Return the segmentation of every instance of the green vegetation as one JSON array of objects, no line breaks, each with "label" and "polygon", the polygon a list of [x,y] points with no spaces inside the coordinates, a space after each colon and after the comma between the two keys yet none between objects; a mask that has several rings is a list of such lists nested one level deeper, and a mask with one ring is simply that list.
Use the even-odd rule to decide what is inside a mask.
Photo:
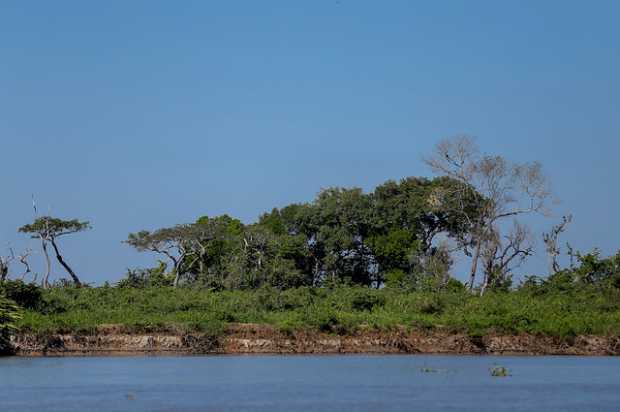
[{"label": "green vegetation", "polygon": [[9,337],[9,333],[17,328],[17,323],[20,319],[19,307],[12,301],[0,294],[0,355],[5,354],[10,352]]},{"label": "green vegetation", "polygon": [[[543,236],[550,272],[544,276],[529,276],[518,286],[512,283],[515,269],[534,252],[531,233],[521,222],[506,223],[525,214],[546,211],[547,185],[539,164],[513,164],[499,156],[481,155],[471,140],[463,137],[438,143],[435,154],[425,162],[441,176],[433,178],[412,177],[386,182],[367,193],[358,188],[326,188],[313,201],[276,208],[249,225],[229,216],[201,217],[192,223],[129,234],[125,242],[138,251],[152,253],[161,258],[155,267],[131,269],[117,284],[94,288],[83,284],[59,252],[57,238],[91,228],[87,222],[44,216],[18,230],[40,240],[46,266],[39,286],[28,262],[29,251],[0,258],[0,293],[23,307],[23,318],[17,316],[14,305],[4,298],[0,307],[0,340],[14,327],[30,332],[91,331],[102,325],[119,325],[129,331],[170,330],[204,331],[218,335],[230,323],[256,323],[272,325],[283,331],[308,330],[339,333],[401,328],[465,332],[476,339],[490,332],[513,334],[531,333],[568,339],[583,334],[620,336],[620,254],[603,259],[598,251],[580,255],[567,245],[570,265],[562,269],[559,237],[572,218],[567,217]],[[450,274],[456,252],[471,259],[467,285],[460,282]],[[72,280],[51,284],[48,243]],[[10,267],[17,260],[25,267],[21,276],[11,276]]]},{"label": "green vegetation", "polygon": [[422,277],[432,278],[438,282],[447,282],[450,257],[443,247],[432,243],[439,236],[456,239],[463,239],[469,228],[467,221],[449,207],[450,199],[444,203],[428,201],[442,195],[447,200],[451,193],[466,191],[470,195],[466,200],[472,215],[480,200],[475,192],[454,180],[442,177],[434,179],[408,178],[399,182],[389,181],[367,194],[358,189],[331,188],[321,191],[313,203],[295,204],[263,214],[257,223],[246,225],[229,216],[201,217],[195,223],[130,234],[126,242],[138,250],[156,253],[165,258],[171,266],[169,284],[213,288],[219,290],[245,290],[268,286],[284,289],[306,286],[325,286],[343,282],[365,286],[380,287],[389,279],[397,283],[415,283]]},{"label": "green vegetation", "polygon": [[514,291],[492,291],[482,296],[469,293],[465,288],[406,290],[388,287],[380,289],[357,286],[338,286],[330,288],[303,287],[284,290],[268,287],[253,290],[215,291],[210,289],[190,287],[108,287],[88,288],[58,287],[45,290],[27,285],[13,286],[7,289],[13,298],[27,308],[17,324],[20,329],[38,333],[68,331],[92,331],[99,326],[108,324],[121,325],[128,331],[182,330],[220,333],[227,323],[256,323],[273,325],[283,331],[306,329],[331,333],[344,334],[371,329],[388,330],[402,327],[421,330],[435,329],[467,333],[471,336],[481,336],[489,332],[516,334],[525,332],[569,339],[584,334],[620,336],[620,289],[605,283],[593,284],[579,283],[576,278],[566,283],[579,270],[538,283],[531,279]]},{"label": "green vegetation", "polygon": [[496,377],[506,377],[511,376],[509,371],[506,367],[500,366],[495,366],[490,369],[490,372],[491,376]]},{"label": "green vegetation", "polygon": [[58,241],[59,237],[83,231],[89,229],[90,227],[88,222],[81,222],[77,219],[65,220],[49,216],[44,216],[35,219],[33,223],[25,225],[19,228],[19,232],[23,233],[30,234],[32,238],[41,240],[42,250],[46,260],[46,272],[41,282],[45,287],[49,286],[49,277],[51,269],[51,264],[47,247],[48,243],[52,245],[58,262],[62,265],[66,272],[69,274],[76,286],[81,286],[81,282],[76,274],[63,258],[59,250]]}]

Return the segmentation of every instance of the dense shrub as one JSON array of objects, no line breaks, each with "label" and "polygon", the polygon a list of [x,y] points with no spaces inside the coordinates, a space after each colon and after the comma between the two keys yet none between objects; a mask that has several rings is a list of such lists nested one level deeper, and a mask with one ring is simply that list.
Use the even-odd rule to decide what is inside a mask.
[{"label": "dense shrub", "polygon": [[127,269],[126,275],[117,283],[117,286],[121,288],[142,288],[151,287],[172,286],[174,277],[166,273],[166,264],[161,263],[157,268],[139,269]]},{"label": "dense shrub", "polygon": [[34,284],[30,283],[25,283],[20,280],[6,280],[0,284],[0,293],[17,303],[21,307],[29,309],[36,309],[41,307],[42,301],[42,293],[41,288]]},{"label": "dense shrub", "polygon": [[351,304],[352,309],[360,311],[363,310],[372,311],[376,307],[382,307],[385,303],[386,298],[382,295],[375,291],[371,289],[363,288],[357,288],[353,290],[353,295],[352,299]]},{"label": "dense shrub", "polygon": [[10,353],[11,351],[9,336],[12,331],[16,328],[16,323],[19,321],[20,317],[19,309],[16,303],[10,300],[1,294],[0,295],[0,355],[4,355]]},{"label": "dense shrub", "polygon": [[334,333],[350,333],[363,329],[389,329],[398,327],[423,328],[445,328],[474,335],[481,335],[491,330],[503,333],[534,333],[567,338],[581,334],[606,334],[620,336],[620,290],[611,289],[602,291],[593,287],[565,292],[532,293],[529,289],[502,293],[492,291],[481,297],[462,291],[417,292],[385,288],[377,290],[359,287],[314,288],[306,287],[284,290],[268,287],[253,291],[213,291],[208,289],[160,287],[134,288],[102,288],[54,288],[42,291],[44,305],[39,309],[27,309],[18,324],[19,328],[35,331],[90,331],[103,324],[119,324],[131,330],[177,330],[218,331],[227,323],[246,323],[269,324],[285,331],[311,329]]}]

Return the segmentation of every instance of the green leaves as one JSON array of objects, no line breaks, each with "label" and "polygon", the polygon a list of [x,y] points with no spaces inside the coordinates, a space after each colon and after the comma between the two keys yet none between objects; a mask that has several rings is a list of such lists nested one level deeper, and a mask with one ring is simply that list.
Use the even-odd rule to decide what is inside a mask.
[{"label": "green leaves", "polygon": [[[150,251],[162,254],[170,259],[179,273],[187,274],[186,280],[218,289],[227,288],[253,288],[268,285],[280,288],[347,283],[377,287],[383,284],[388,273],[404,273],[396,283],[406,287],[445,283],[451,263],[448,253],[436,247],[432,241],[440,234],[460,240],[466,237],[471,223],[455,211],[455,202],[459,201],[459,207],[468,207],[475,211],[480,199],[473,189],[449,178],[426,179],[410,177],[397,182],[389,181],[379,186],[372,193],[365,193],[359,188],[332,187],[321,190],[313,202],[302,204],[292,204],[262,215],[256,224],[245,225],[228,215],[214,217],[202,216],[193,224],[130,234],[126,242],[141,251]],[[424,282],[423,276],[434,278],[432,282]]]},{"label": "green leaves", "polygon": [[49,216],[43,216],[36,219],[33,223],[22,226],[17,230],[21,233],[28,233],[33,235],[33,237],[37,237],[50,238],[78,232],[90,229],[89,221],[80,221],[77,219],[65,220]]},{"label": "green leaves", "polygon": [[17,329],[17,323],[21,318],[20,308],[12,301],[0,294],[0,355],[10,351],[10,347],[9,336],[11,332]]}]

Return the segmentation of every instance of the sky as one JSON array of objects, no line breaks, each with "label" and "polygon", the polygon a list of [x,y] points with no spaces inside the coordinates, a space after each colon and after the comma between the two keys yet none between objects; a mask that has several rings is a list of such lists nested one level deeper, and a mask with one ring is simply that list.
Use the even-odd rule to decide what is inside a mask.
[{"label": "sky", "polygon": [[[194,221],[198,216],[228,213],[248,223],[273,207],[311,200],[322,187],[355,186],[369,190],[388,179],[431,175],[421,160],[439,139],[462,134],[473,135],[484,152],[502,155],[516,162],[541,161],[557,198],[552,218],[531,220],[537,236],[569,212],[575,219],[563,239],[584,252],[598,246],[605,255],[620,249],[619,189],[620,117],[620,1],[364,1],[360,0],[266,1],[30,1],[1,1],[0,5],[0,254],[7,248],[39,247],[16,229],[33,219],[31,194],[35,194],[39,212],[91,221],[93,230],[61,239],[66,259],[86,282],[117,281],[129,267],[151,265],[155,257],[137,253],[122,242],[129,232]],[[543,254],[534,257],[526,270],[535,271],[545,268]],[[39,251],[32,259],[38,269],[43,259]],[[57,278],[65,276],[57,264],[53,271]]]}]

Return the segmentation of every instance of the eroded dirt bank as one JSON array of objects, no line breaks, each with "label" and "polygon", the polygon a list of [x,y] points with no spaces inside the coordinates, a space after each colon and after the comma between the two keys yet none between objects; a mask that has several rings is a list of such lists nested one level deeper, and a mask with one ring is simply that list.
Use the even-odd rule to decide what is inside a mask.
[{"label": "eroded dirt bank", "polygon": [[534,355],[620,355],[620,341],[619,337],[583,336],[567,339],[529,335],[510,336],[491,334],[481,337],[477,337],[440,331],[393,331],[389,332],[369,331],[352,335],[338,335],[325,333],[301,331],[288,334],[280,332],[268,325],[230,325],[222,336],[215,337],[198,333],[129,333],[113,326],[106,326],[91,334],[72,334],[36,335],[25,333],[16,335],[12,340],[17,356],[101,356],[105,355],[226,354],[312,354],[357,353],[380,354],[400,353],[453,354]]}]

